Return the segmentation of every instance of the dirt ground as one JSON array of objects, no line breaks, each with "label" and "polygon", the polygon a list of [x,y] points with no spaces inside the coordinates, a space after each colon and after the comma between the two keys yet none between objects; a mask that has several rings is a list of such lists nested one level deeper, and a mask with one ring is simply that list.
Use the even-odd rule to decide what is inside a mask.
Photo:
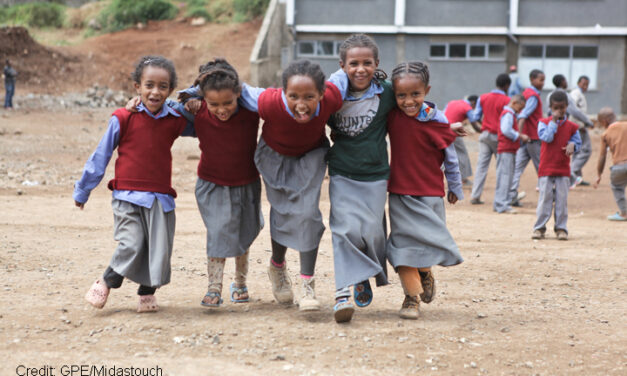
[{"label": "dirt ground", "polygon": [[[397,313],[404,296],[396,276],[390,269],[391,285],[375,289],[373,305],[357,311],[351,324],[337,325],[332,318],[333,274],[331,236],[328,228],[323,237],[317,269],[317,293],[324,307],[320,313],[302,316],[295,306],[285,307],[274,303],[266,273],[271,243],[267,226],[251,248],[249,285],[252,301],[247,304],[231,304],[225,288],[226,303],[219,309],[207,309],[198,305],[206,290],[205,232],[194,197],[198,148],[194,139],[179,139],[174,145],[174,186],[179,191],[172,282],[157,292],[162,311],[152,314],[135,314],[137,286],[129,282],[113,292],[104,310],[92,309],[83,299],[84,293],[107,266],[113,251],[111,196],[104,183],[95,189],[83,212],[73,206],[72,186],[102,135],[112,109],[68,111],[0,111],[0,360],[0,374],[71,375],[69,366],[124,367],[160,367],[163,375],[253,374],[275,375],[405,375],[421,373],[455,375],[463,374],[510,375],[623,375],[627,373],[626,285],[624,267],[627,263],[627,224],[608,222],[604,217],[616,211],[606,171],[600,188],[579,187],[569,193],[569,242],[557,242],[551,230],[544,241],[530,240],[537,198],[533,168],[526,170],[521,187],[528,195],[518,215],[496,215],[491,209],[495,181],[493,162],[483,197],[488,204],[477,208],[466,201],[447,206],[447,221],[466,261],[457,267],[435,269],[438,294],[433,303],[421,306],[421,319],[413,321],[400,320]],[[95,83],[108,84],[125,81],[133,61],[144,52],[155,52],[174,57],[183,87],[192,79],[200,62],[216,55],[226,55],[246,77],[247,61],[259,23],[236,25],[211,25],[195,29],[174,22],[93,38],[80,45],[54,50],[81,61],[78,77],[18,87],[17,97],[28,90],[53,92],[83,90]],[[598,134],[593,135],[594,153],[583,174],[592,181],[598,152]],[[320,206],[327,224],[329,203],[325,179]],[[297,254],[290,250],[287,263],[296,282]],[[231,260],[226,265],[225,287],[232,281],[234,266]],[[466,140],[474,160],[477,134]],[[263,209],[267,224],[269,208],[264,197]],[[104,182],[113,175],[111,162]]]}]

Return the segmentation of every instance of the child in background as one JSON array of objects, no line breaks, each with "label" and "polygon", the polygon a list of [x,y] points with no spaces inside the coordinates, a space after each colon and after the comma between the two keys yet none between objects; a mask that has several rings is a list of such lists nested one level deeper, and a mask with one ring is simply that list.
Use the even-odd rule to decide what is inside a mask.
[{"label": "child in background", "polygon": [[[391,146],[391,171],[388,189],[391,230],[387,244],[387,256],[399,275],[405,296],[399,315],[405,319],[417,319],[419,314],[419,298],[426,303],[431,302],[436,291],[431,269],[433,265],[451,266],[463,262],[458,248],[446,226],[443,198],[445,194],[441,167],[444,163],[448,188],[447,201],[453,204],[463,197],[460,174],[453,142],[456,136],[449,126],[446,117],[431,103],[423,101],[430,91],[428,66],[421,62],[402,63],[393,70],[392,78],[397,106],[388,116],[388,129]],[[428,284],[423,281],[431,276]]]},{"label": "child in background", "polygon": [[488,93],[482,94],[479,98],[476,106],[474,110],[474,118],[479,119],[483,113],[481,132],[479,139],[479,153],[477,161],[477,166],[471,194],[471,204],[483,204],[480,198],[482,193],[492,155],[496,157],[497,151],[499,120],[504,106],[509,103],[509,98],[506,94],[509,88],[511,81],[509,75],[505,74],[499,74],[496,79],[496,84],[497,88]]},{"label": "child in background", "polygon": [[95,308],[104,308],[111,288],[119,288],[125,277],[141,285],[138,290],[139,300],[137,312],[158,311],[158,306],[154,294],[157,288],[170,282],[171,270],[170,265],[175,227],[175,191],[171,186],[172,155],[170,150],[174,141],[186,128],[187,120],[163,103],[176,86],[177,80],[173,62],[159,56],[144,56],[139,61],[132,76],[135,82],[134,86],[141,99],[138,113],[133,114],[122,108],[115,111],[109,122],[107,130],[96,150],[87,161],[81,179],[76,182],[73,196],[76,206],[83,209],[91,191],[101,181],[114,149],[118,148],[118,157],[115,164],[115,177],[107,186],[113,191],[114,237],[119,243],[103,276],[94,282],[84,298]]},{"label": "child in background", "polygon": [[[474,117],[476,116],[473,110],[476,106],[478,98],[476,95],[470,95],[466,99],[454,100],[449,102],[443,111],[450,124],[461,123],[466,119],[472,124],[478,121],[480,119]],[[473,174],[470,160],[466,146],[462,137],[458,136],[454,143],[458,159],[463,185],[473,185],[469,178]]]},{"label": "child in background", "polygon": [[527,142],[529,138],[526,134],[519,134],[516,119],[516,115],[525,107],[525,100],[522,95],[516,94],[511,99],[509,105],[505,106],[501,115],[500,124],[498,131],[497,164],[496,174],[497,176],[495,194],[493,208],[497,213],[506,213],[515,214],[516,210],[511,207],[509,197],[510,186],[512,182],[515,165],[515,155],[521,143]]},{"label": "child in background", "polygon": [[541,143],[537,133],[538,122],[542,116],[542,104],[540,94],[545,82],[545,76],[542,71],[535,69],[531,71],[529,76],[531,85],[523,91],[523,95],[526,101],[525,106],[517,117],[518,127],[520,133],[525,134],[529,137],[529,141],[521,145],[516,154],[516,162],[514,175],[510,191],[509,198],[512,206],[521,207],[520,200],[526,196],[525,192],[518,192],[520,178],[530,160],[532,161],[537,173],[539,167]]},{"label": "child in background", "polygon": [[605,107],[600,110],[597,117],[599,124],[605,131],[601,137],[601,145],[597,168],[598,177],[594,185],[596,189],[600,182],[605,165],[607,151],[608,147],[612,156],[613,165],[610,169],[610,184],[619,212],[614,213],[606,218],[611,221],[627,221],[627,203],[625,197],[625,188],[627,185],[627,121],[616,122],[616,116],[611,108]]},{"label": "child in background", "polygon": [[567,120],[566,111],[568,104],[567,94],[563,91],[555,91],[550,99],[550,109],[553,115],[538,122],[538,136],[542,142],[538,174],[539,178],[538,184],[540,193],[536,212],[537,220],[534,226],[533,239],[543,239],[546,231],[546,224],[550,218],[555,204],[555,222],[554,229],[558,240],[568,240],[567,220],[568,216],[567,207],[567,199],[570,182],[570,156],[582,146],[577,125]]}]

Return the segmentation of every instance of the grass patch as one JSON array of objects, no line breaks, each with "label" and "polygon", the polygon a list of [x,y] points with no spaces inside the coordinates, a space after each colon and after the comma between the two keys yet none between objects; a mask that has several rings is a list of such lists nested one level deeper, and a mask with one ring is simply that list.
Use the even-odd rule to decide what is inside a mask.
[{"label": "grass patch", "polygon": [[174,18],[178,12],[177,7],[167,0],[114,0],[99,15],[98,20],[104,31],[118,31],[135,25],[138,23],[145,23],[149,20],[162,20]]},{"label": "grass patch", "polygon": [[58,28],[62,27],[64,23],[66,7],[60,4],[45,2],[36,2],[0,8],[0,24],[16,26],[14,25],[44,28],[49,27],[54,28]]}]

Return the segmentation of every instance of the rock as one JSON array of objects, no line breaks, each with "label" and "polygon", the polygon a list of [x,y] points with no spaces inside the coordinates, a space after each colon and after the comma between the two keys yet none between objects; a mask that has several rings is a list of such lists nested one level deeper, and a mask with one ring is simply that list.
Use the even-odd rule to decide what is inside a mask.
[{"label": "rock", "polygon": [[215,335],[213,338],[212,343],[215,344],[220,344],[220,340],[219,335]]},{"label": "rock", "polygon": [[196,17],[198,18],[193,18],[190,23],[191,26],[201,26],[205,25],[207,21],[206,21],[204,17]]},{"label": "rock", "polygon": [[[100,23],[95,19],[91,19],[88,23],[88,27],[94,30],[100,30],[102,27]],[[90,57],[91,59],[91,56]]]},{"label": "rock", "polygon": [[481,319],[489,317],[484,313],[478,313],[477,316],[477,318]]},{"label": "rock", "polygon": [[277,355],[271,359],[269,360],[274,361],[285,361],[285,359],[286,359],[284,355],[279,354]]}]

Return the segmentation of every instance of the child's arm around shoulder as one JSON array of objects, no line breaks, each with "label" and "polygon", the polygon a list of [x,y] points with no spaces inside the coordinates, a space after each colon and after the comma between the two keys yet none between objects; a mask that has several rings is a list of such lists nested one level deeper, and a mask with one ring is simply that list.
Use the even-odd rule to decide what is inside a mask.
[{"label": "child's arm around shoulder", "polygon": [[264,88],[251,86],[245,83],[243,83],[240,97],[238,101],[243,107],[250,111],[258,113],[259,111],[258,104],[260,95],[267,89]]},{"label": "child's arm around shoulder", "polygon": [[112,156],[113,152],[118,145],[120,136],[120,124],[119,120],[116,116],[112,116],[109,121],[107,129],[93,154],[89,158],[85,164],[81,178],[76,182],[74,187],[73,198],[76,206],[82,209],[87,201],[92,190],[99,184],[103,177],[107,166]]}]

